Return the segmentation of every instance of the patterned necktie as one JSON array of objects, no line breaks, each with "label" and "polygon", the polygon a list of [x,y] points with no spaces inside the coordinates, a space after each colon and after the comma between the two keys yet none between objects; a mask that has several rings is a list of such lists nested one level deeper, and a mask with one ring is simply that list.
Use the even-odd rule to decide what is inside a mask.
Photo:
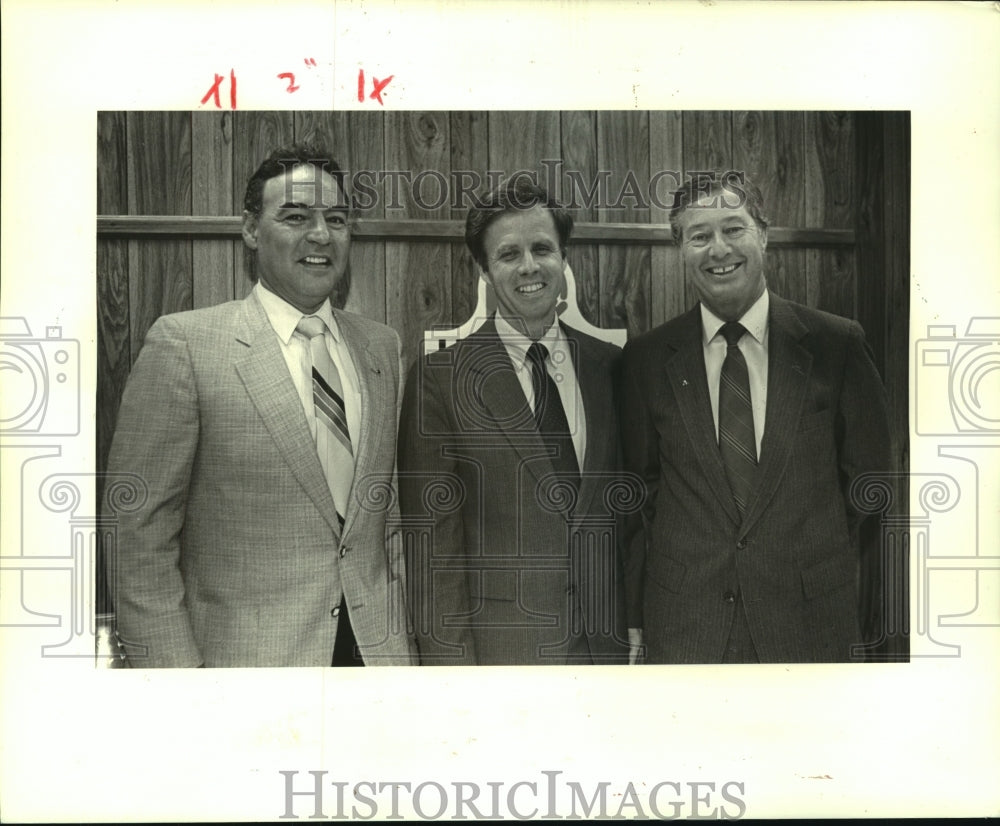
[{"label": "patterned necktie", "polygon": [[549,355],[547,348],[539,342],[533,342],[528,350],[527,357],[532,369],[532,382],[535,402],[534,413],[536,424],[546,446],[555,449],[551,460],[558,474],[566,476],[575,486],[579,487],[580,470],[567,419],[556,384],[546,369],[545,362]]},{"label": "patterned necktie", "polygon": [[727,351],[721,372],[719,390],[719,442],[721,454],[734,499],[742,517],[750,498],[757,461],[755,433],[748,371],[745,359],[738,347],[738,342],[746,331],[739,322],[728,322],[722,326],[721,332],[727,343]]},{"label": "patterned necktie", "polygon": [[328,352],[324,334],[326,326],[322,319],[315,316],[305,316],[299,322],[295,329],[309,339],[311,359],[311,378],[316,425],[316,438],[317,450],[337,512],[338,520],[343,528],[354,474],[354,459],[343,399],[343,391],[339,373]]}]

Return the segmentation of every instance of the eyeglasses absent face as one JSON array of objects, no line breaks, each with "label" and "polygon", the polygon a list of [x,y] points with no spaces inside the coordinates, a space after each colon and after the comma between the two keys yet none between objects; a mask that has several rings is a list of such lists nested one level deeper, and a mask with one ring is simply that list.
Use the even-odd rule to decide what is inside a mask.
[{"label": "eyeglasses absent face", "polygon": [[248,247],[257,251],[258,274],[262,285],[305,313],[315,311],[330,294],[344,274],[349,260],[350,234],[346,201],[337,181],[329,174],[314,166],[302,164],[265,182],[260,216],[244,212],[243,237]]},{"label": "eyeglasses absent face", "polygon": [[702,302],[716,315],[726,320],[738,320],[760,296],[765,288],[764,255],[766,247],[766,231],[759,228],[745,207],[707,206],[693,205],[680,214],[678,221],[681,232],[681,250],[688,268],[688,274]]}]

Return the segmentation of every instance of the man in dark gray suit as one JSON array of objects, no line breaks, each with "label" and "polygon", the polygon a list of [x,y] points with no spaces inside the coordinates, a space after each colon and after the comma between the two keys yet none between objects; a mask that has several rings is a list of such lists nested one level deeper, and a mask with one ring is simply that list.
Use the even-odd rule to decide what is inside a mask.
[{"label": "man in dark gray suit", "polygon": [[743,176],[690,183],[678,191],[669,219],[700,302],[694,309],[629,342],[623,355],[622,426],[625,466],[645,479],[649,493],[643,513],[631,520],[625,555],[629,634],[635,651],[644,645],[648,663],[823,662],[850,660],[852,645],[862,643],[859,619],[859,570],[863,554],[877,552],[877,535],[851,500],[851,486],[862,474],[889,469],[889,433],[885,394],[859,324],[787,301],[766,289],[767,222],[759,189]]},{"label": "man in dark gray suit", "polygon": [[579,664],[623,662],[627,654],[614,506],[619,493],[623,495],[613,389],[620,349],[561,323],[556,310],[565,288],[566,249],[573,218],[540,188],[519,176],[489,192],[468,214],[465,241],[497,298],[497,311],[472,334],[450,348],[432,353],[414,364],[404,394],[398,453],[401,510],[410,539],[406,566],[411,573],[413,614],[421,664]]}]

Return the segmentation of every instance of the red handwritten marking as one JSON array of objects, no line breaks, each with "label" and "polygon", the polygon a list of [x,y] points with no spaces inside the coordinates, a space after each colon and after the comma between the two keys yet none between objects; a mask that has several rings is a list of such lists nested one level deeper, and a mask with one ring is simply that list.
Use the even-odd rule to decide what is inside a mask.
[{"label": "red handwritten marking", "polygon": [[378,101],[380,105],[384,105],[381,95],[381,93],[392,79],[395,76],[391,75],[383,81],[373,76],[373,90],[369,97]]},{"label": "red handwritten marking", "polygon": [[[220,90],[224,77],[213,72],[214,78],[213,84],[200,101],[201,104],[205,104],[211,97],[214,101],[214,105],[218,108],[222,108],[220,96]],[[237,107],[237,88],[235,72],[232,68],[230,74],[230,107],[235,110]]]},{"label": "red handwritten marking", "polygon": [[365,85],[364,78],[364,73],[363,69],[360,69],[358,75],[357,93],[358,101],[364,103],[364,89]]},{"label": "red handwritten marking", "polygon": [[209,99],[209,98],[214,96],[214,101],[217,108],[221,108],[221,104],[219,94],[219,87],[224,78],[223,76],[214,73],[214,82],[212,86],[200,101],[201,104],[205,104]]},{"label": "red handwritten marking", "polygon": [[277,74],[277,78],[286,79],[290,82],[285,92],[291,93],[297,91],[300,87],[294,83],[295,77],[293,73],[289,72]]},{"label": "red handwritten marking", "polygon": [[315,59],[311,58],[306,58],[308,59],[304,59],[304,63],[305,63],[307,67],[313,67],[317,66]]}]

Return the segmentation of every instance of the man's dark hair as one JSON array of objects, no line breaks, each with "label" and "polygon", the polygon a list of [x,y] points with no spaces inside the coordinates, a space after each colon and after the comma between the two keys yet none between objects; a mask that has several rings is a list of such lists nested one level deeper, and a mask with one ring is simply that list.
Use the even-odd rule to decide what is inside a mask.
[{"label": "man's dark hair", "polygon": [[570,213],[551,197],[545,189],[533,181],[527,173],[519,173],[499,183],[485,194],[476,197],[466,219],[465,241],[475,261],[484,271],[488,271],[488,262],[484,246],[485,234],[490,224],[502,215],[520,210],[526,210],[540,205],[549,210],[555,225],[561,254],[565,257],[566,249],[573,227],[573,219]]},{"label": "man's dark hair", "polygon": [[251,214],[259,216],[262,208],[262,192],[267,181],[284,173],[299,165],[310,165],[328,173],[335,179],[346,202],[346,193],[344,187],[344,173],[339,165],[332,157],[326,147],[320,144],[296,143],[288,146],[279,147],[270,153],[253,174],[247,184],[244,200],[244,209]]},{"label": "man's dark hair", "polygon": [[693,177],[674,193],[674,199],[669,215],[669,221],[674,241],[680,244],[682,233],[679,222],[680,215],[693,204],[705,196],[719,196],[719,206],[745,207],[761,232],[767,229],[769,221],[764,212],[764,201],[761,191],[745,173],[732,171],[706,174]]}]

